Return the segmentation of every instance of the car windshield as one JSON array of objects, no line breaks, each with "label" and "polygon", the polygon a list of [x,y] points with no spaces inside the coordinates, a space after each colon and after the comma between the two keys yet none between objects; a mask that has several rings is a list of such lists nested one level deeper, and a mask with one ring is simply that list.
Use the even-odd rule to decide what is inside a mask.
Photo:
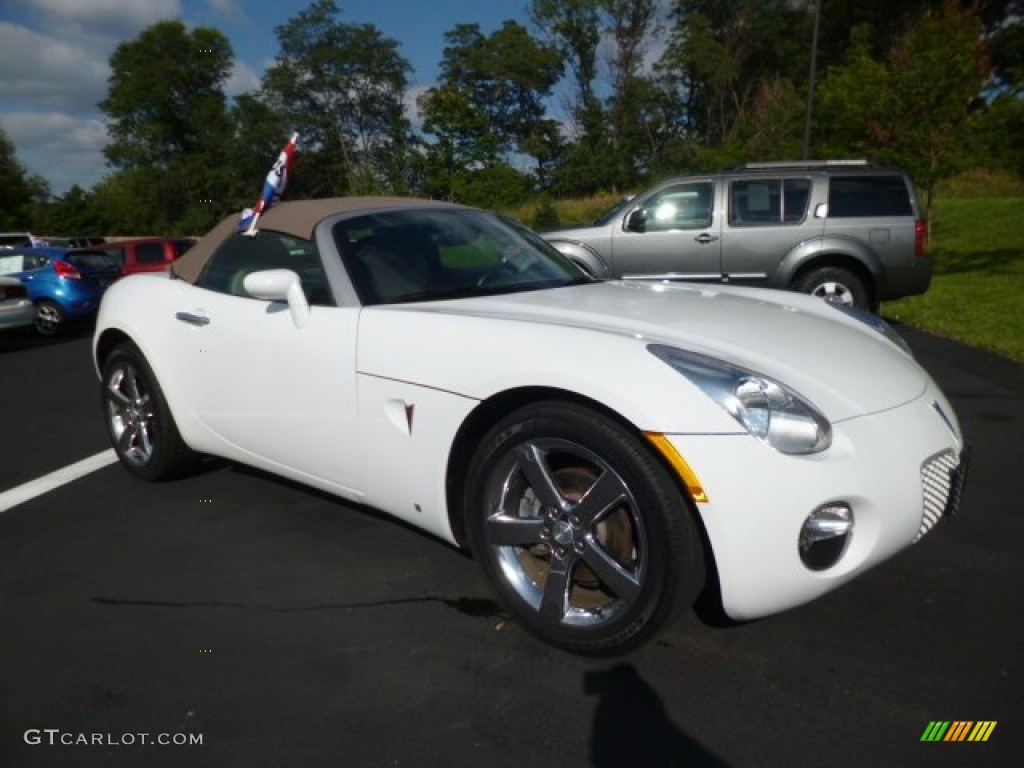
[{"label": "car windshield", "polygon": [[425,208],[377,213],[345,219],[334,226],[333,235],[362,304],[376,304],[427,301],[544,289],[589,282],[589,278],[570,261],[525,227],[495,214],[477,210]]}]

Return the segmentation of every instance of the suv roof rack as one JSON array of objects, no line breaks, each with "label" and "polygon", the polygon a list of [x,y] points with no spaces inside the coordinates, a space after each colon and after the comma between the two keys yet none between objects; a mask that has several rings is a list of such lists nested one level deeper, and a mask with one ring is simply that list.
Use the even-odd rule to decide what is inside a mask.
[{"label": "suv roof rack", "polygon": [[865,158],[856,158],[852,159],[839,159],[792,161],[749,162],[739,166],[736,170],[749,170],[795,168],[805,169],[812,168],[847,167],[867,167],[873,165]]}]

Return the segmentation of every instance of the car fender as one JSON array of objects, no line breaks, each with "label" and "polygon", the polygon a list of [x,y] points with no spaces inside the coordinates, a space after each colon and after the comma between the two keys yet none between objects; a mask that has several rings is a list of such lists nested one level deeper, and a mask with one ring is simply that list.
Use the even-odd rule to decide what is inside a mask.
[{"label": "car fender", "polygon": [[550,244],[574,262],[590,275],[597,278],[605,278],[612,277],[612,271],[607,259],[594,249],[582,242],[573,240],[550,240]]},{"label": "car fender", "polygon": [[527,388],[565,391],[602,405],[641,431],[685,433],[742,433],[738,423],[688,380],[647,352],[648,340],[630,335],[553,323],[484,317],[466,317],[424,307],[416,308],[366,309],[361,317],[358,374],[411,383],[481,402],[509,391]]},{"label": "car fender", "polygon": [[826,235],[802,241],[788,252],[780,261],[770,279],[770,283],[773,287],[790,288],[800,274],[814,267],[835,266],[846,265],[869,276],[874,291],[884,278],[884,271],[879,257],[876,252],[862,241],[852,238],[836,235]]},{"label": "car fender", "polygon": [[136,346],[156,377],[181,436],[189,447],[200,452],[214,452],[219,446],[188,404],[173,374],[176,363],[161,351],[167,347],[165,339],[166,326],[160,322],[162,317],[173,316],[173,307],[180,305],[189,285],[181,281],[170,281],[176,290],[166,291],[162,281],[170,279],[163,273],[141,273],[122,278],[114,283],[105,293],[101,301],[93,339],[93,364],[98,378],[102,379],[102,359],[119,340],[126,339]]}]

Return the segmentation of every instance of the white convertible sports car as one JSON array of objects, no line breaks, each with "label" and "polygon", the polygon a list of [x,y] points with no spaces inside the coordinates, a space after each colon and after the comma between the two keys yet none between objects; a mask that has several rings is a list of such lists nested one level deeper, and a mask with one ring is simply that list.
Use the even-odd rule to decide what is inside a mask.
[{"label": "white convertible sports car", "polygon": [[582,653],[616,653],[640,644],[693,599],[713,572],[725,613],[738,620],[759,617],[812,600],[913,543],[958,505],[964,474],[964,441],[949,402],[896,336],[878,319],[791,292],[591,280],[533,233],[495,214],[446,203],[390,198],[349,198],[280,203],[263,214],[255,237],[238,233],[237,216],[225,220],[174,265],[170,273],[133,276],[119,281],[105,294],[93,342],[106,424],[122,465],[141,478],[154,481],[177,473],[198,453],[226,457],[380,509],[471,551],[504,605],[528,629],[561,648]]}]

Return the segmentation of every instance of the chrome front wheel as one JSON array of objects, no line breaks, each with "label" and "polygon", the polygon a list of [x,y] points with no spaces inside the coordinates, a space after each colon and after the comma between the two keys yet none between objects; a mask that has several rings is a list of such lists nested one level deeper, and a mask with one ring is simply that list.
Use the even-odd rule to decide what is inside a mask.
[{"label": "chrome front wheel", "polygon": [[672,616],[683,595],[700,587],[703,570],[699,542],[689,507],[673,481],[641,439],[617,423],[593,411],[566,404],[542,404],[519,411],[497,426],[486,439],[470,471],[467,525],[475,554],[501,599],[526,627],[547,641],[571,651],[585,653],[618,653],[644,641]]}]

